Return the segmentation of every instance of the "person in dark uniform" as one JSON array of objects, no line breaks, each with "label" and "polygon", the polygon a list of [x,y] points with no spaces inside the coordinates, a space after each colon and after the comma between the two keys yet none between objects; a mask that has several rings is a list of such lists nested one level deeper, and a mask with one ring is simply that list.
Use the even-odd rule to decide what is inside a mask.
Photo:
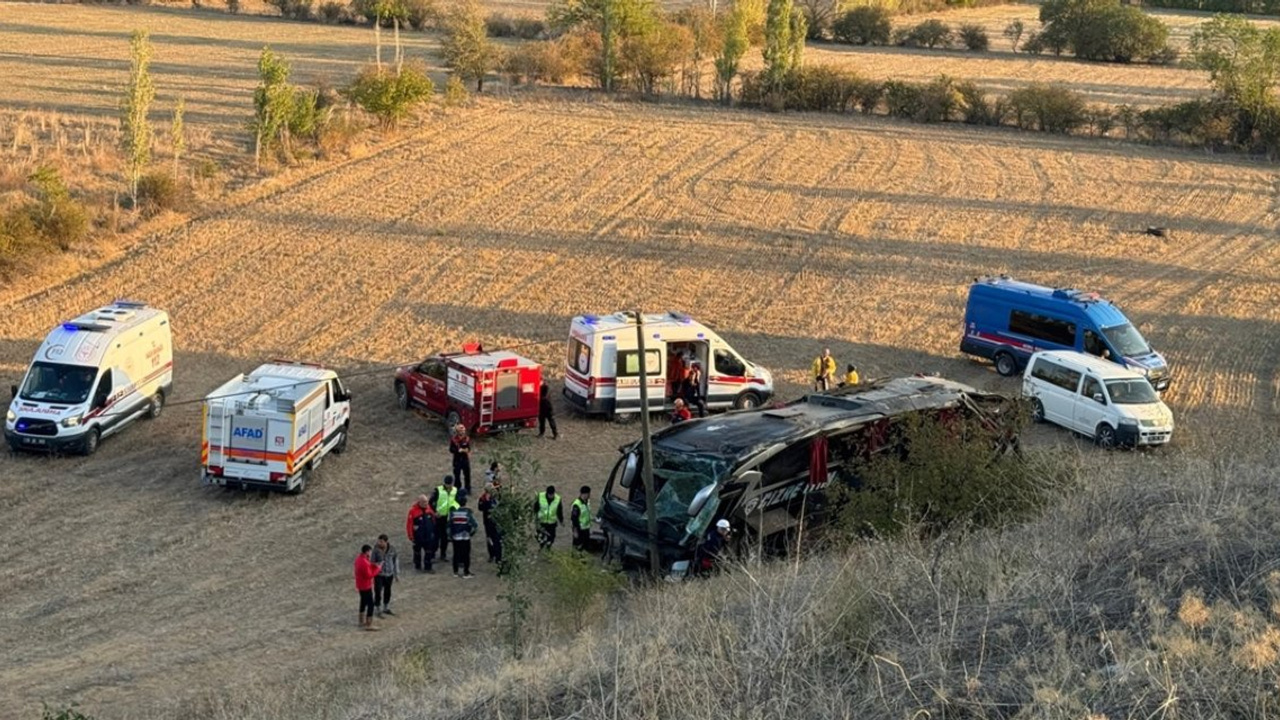
[{"label": "person in dark uniform", "polygon": [[551,401],[549,397],[549,386],[544,384],[541,388],[540,394],[538,420],[539,426],[538,437],[543,437],[548,424],[551,430],[553,439],[558,439],[558,431],[556,422],[554,416],[554,409]]},{"label": "person in dark uniform", "polygon": [[455,429],[450,441],[450,452],[453,458],[452,467],[454,486],[460,490],[469,494],[471,490],[471,442],[465,427],[460,424]]}]

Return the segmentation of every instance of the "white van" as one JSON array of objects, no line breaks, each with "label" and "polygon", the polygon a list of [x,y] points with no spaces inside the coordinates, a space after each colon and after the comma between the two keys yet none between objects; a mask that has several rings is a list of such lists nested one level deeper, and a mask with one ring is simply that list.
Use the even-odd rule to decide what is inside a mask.
[{"label": "white van", "polygon": [[20,386],[11,386],[12,400],[6,415],[5,438],[12,449],[56,452],[76,450],[86,455],[95,453],[101,439],[117,432],[139,417],[158,417],[172,389],[172,341],[168,314],[139,302],[117,301],[54,328],[40,346]]},{"label": "white van", "polygon": [[1101,447],[1162,445],[1170,440],[1174,425],[1171,411],[1160,399],[1144,374],[1092,355],[1071,351],[1048,351],[1033,354],[1024,373],[1023,394],[1032,399],[1034,420],[1051,422],[1090,437]]},{"label": "white van", "polygon": [[[708,409],[743,409],[757,407],[771,398],[774,392],[772,377],[768,370],[746,360],[715,332],[683,313],[670,312],[663,314],[645,314],[643,318],[649,403],[652,412],[672,408],[679,386],[677,378],[686,359],[698,362],[703,370],[701,393]],[[571,323],[565,367],[564,396],[575,407],[587,414],[637,413],[640,409],[639,355],[637,336],[637,318],[635,312],[624,311],[605,316],[585,315],[574,317]]]}]

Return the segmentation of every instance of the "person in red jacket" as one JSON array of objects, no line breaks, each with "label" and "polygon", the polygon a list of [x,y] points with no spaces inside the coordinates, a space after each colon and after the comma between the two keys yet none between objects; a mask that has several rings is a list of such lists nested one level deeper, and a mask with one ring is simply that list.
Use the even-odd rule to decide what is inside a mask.
[{"label": "person in red jacket", "polygon": [[433,559],[437,546],[436,528],[437,522],[435,510],[431,506],[429,497],[425,494],[420,496],[415,504],[409,509],[406,521],[406,533],[408,541],[413,545],[413,558],[415,570],[425,572],[432,572]]},{"label": "person in red jacket", "polygon": [[358,612],[358,623],[364,630],[377,630],[372,624],[373,615],[375,606],[373,593],[374,579],[381,570],[381,565],[373,563],[370,556],[372,547],[365,543],[354,562],[354,575],[356,588],[360,597],[360,604]]}]

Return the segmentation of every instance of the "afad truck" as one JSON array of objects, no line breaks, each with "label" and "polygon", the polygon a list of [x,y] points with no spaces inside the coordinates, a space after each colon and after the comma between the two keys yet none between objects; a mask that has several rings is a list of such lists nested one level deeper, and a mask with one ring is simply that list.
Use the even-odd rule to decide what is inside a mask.
[{"label": "afad truck", "polygon": [[20,385],[11,386],[12,399],[6,414],[4,436],[11,449],[50,452],[77,451],[88,456],[97,450],[101,440],[118,432],[139,418],[158,418],[173,389],[173,358],[170,322],[167,313],[144,303],[120,300],[82,315],[52,329],[38,349]]},{"label": "afad truck", "polygon": [[334,371],[317,365],[278,360],[261,366],[247,375],[240,374],[208,395],[205,399],[201,456],[203,484],[301,493],[311,474],[329,453],[341,453],[347,447],[351,396]]},{"label": "afad truck", "polygon": [[[677,374],[685,361],[698,362],[703,370],[700,391],[708,409],[748,409],[758,407],[772,398],[774,391],[773,379],[769,371],[745,359],[713,330],[683,313],[668,312],[663,314],[645,314],[642,319],[645,342],[649,410],[658,411],[672,407],[679,389]],[[571,405],[586,414],[617,414],[638,413],[640,409],[640,373],[637,325],[641,320],[634,312],[623,311],[603,316],[583,315],[572,318],[567,348],[563,395]]]}]

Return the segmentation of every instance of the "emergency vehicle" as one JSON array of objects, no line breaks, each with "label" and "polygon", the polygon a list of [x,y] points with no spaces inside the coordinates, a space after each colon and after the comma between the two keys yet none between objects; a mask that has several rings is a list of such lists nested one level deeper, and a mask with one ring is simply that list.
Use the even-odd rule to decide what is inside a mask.
[{"label": "emergency vehicle", "polygon": [[480,344],[465,344],[461,353],[441,354],[430,357],[415,366],[401,368],[395,376],[394,387],[399,407],[403,409],[419,409],[444,419],[448,429],[461,424],[476,436],[535,427],[542,382],[542,369],[539,363],[508,351],[484,352]]},{"label": "emergency vehicle", "polygon": [[116,433],[140,417],[158,418],[172,389],[172,340],[168,314],[139,302],[119,300],[53,328],[37,351],[20,385],[11,386],[12,401],[6,414],[5,438],[12,449],[57,452],[74,449],[88,456],[96,451],[101,439]]},{"label": "emergency vehicle", "polygon": [[347,446],[351,396],[334,371],[317,365],[275,360],[246,375],[240,374],[205,397],[202,446],[202,484],[302,493],[311,473],[330,452],[341,453]]},{"label": "emergency vehicle", "polygon": [[[768,370],[746,360],[714,331],[683,313],[669,312],[663,314],[645,314],[643,318],[649,407],[652,412],[671,408],[679,391],[679,377],[693,360],[703,368],[701,394],[708,409],[747,409],[759,406],[771,398],[774,390],[772,377]],[[636,329],[637,317],[634,312],[624,311],[605,316],[583,315],[572,318],[568,343],[563,394],[572,405],[587,414],[611,414],[636,413],[640,410],[639,354]]]}]

